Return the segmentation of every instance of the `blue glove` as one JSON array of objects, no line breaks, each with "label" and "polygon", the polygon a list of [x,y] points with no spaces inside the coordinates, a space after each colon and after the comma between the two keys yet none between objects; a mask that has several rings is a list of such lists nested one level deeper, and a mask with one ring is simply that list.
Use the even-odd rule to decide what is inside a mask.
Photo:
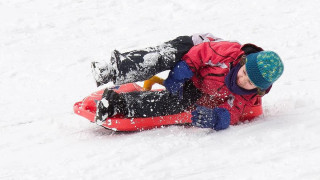
[{"label": "blue glove", "polygon": [[169,92],[175,95],[177,95],[177,94],[181,97],[182,97],[183,87],[184,83],[193,76],[193,72],[191,71],[189,67],[185,61],[179,61],[170,72],[168,78],[164,81],[164,85]]},{"label": "blue glove", "polygon": [[223,108],[213,108],[213,109],[201,106],[197,106],[196,110],[192,111],[192,125],[203,128],[211,128],[217,130],[222,130],[228,128],[228,127],[230,123],[230,114],[227,109]]}]

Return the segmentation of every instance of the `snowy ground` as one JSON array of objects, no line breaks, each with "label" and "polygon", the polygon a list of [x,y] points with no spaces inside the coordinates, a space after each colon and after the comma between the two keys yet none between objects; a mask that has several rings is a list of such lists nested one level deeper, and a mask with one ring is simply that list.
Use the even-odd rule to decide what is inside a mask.
[{"label": "snowy ground", "polygon": [[[320,59],[320,20],[320,2],[316,0],[303,1],[269,0],[256,1],[244,0],[227,0],[223,1],[205,0],[196,1],[192,0],[167,1],[151,0],[97,0],[93,1],[75,0],[0,0],[0,173],[0,179],[170,179],[320,179],[320,123],[319,77]],[[73,113],[73,103],[81,99],[97,89],[90,73],[90,62],[108,60],[110,55],[110,51],[116,48],[121,51],[155,45],[180,35],[189,35],[199,32],[210,32],[225,39],[236,40],[243,43],[254,43],[268,50],[274,50],[280,54],[285,64],[285,72],[279,81],[264,99],[265,114],[252,123],[231,127],[225,131],[217,132],[208,129],[188,128],[174,126],[136,133],[115,133],[100,127]]]}]

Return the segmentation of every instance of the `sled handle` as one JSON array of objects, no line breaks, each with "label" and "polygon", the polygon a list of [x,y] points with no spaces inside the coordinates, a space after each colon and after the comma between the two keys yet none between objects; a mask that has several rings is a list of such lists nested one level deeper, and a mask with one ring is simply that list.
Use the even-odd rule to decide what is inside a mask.
[{"label": "sled handle", "polygon": [[154,76],[149,79],[144,81],[143,90],[147,91],[151,90],[153,85],[156,83],[162,85],[163,85],[164,79],[161,78],[157,76]]}]

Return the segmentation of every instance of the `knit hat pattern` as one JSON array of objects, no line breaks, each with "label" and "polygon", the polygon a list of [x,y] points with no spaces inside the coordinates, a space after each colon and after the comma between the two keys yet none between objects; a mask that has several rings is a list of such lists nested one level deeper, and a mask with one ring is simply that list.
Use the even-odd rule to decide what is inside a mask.
[{"label": "knit hat pattern", "polygon": [[269,87],[282,75],[284,67],[282,62],[280,58],[275,52],[271,51],[263,51],[259,52],[250,54],[247,56],[246,69],[250,80],[259,88],[263,90],[267,89]]}]

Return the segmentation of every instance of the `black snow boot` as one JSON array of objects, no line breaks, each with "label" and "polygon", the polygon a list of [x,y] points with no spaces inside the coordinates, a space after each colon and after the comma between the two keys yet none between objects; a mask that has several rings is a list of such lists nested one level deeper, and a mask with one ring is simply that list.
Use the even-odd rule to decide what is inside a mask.
[{"label": "black snow boot", "polygon": [[121,114],[125,115],[127,114],[126,105],[125,101],[122,95],[123,94],[119,94],[112,90],[106,89],[103,94],[101,100],[97,102],[97,109],[96,113],[95,120],[97,123],[101,123],[105,121],[108,117],[111,117],[117,114]]},{"label": "black snow boot", "polygon": [[120,58],[119,56],[119,52],[118,51],[114,51],[112,54],[111,59],[111,64],[105,63],[105,64],[98,62],[91,62],[91,67],[92,73],[98,87],[104,84],[111,82],[115,83],[117,69],[117,65],[116,62],[118,62]]}]

